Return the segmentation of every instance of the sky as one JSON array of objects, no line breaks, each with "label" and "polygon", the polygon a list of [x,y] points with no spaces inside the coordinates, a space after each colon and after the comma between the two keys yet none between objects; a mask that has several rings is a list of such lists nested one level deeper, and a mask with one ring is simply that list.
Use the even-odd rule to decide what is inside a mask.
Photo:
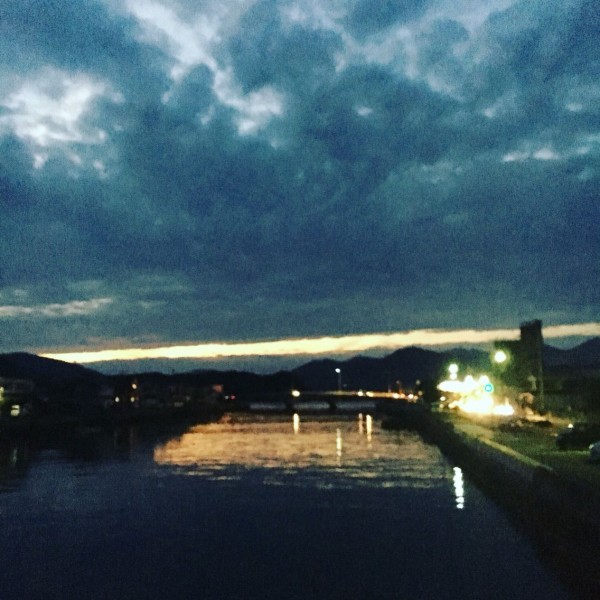
[{"label": "sky", "polygon": [[23,351],[56,355],[116,349],[244,344],[249,356],[269,356],[270,350],[251,344],[303,339],[346,338],[351,349],[357,336],[387,336],[404,332],[516,330],[520,322],[539,317],[547,327],[575,326],[578,335],[596,335],[600,316],[600,12],[596,0],[327,0],[2,0],[0,7],[0,352]]}]

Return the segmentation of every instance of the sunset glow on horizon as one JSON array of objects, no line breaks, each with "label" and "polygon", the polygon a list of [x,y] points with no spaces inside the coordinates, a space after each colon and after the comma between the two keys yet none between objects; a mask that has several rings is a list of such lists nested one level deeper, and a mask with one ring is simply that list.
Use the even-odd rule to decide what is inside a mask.
[{"label": "sunset glow on horizon", "polygon": [[[519,328],[482,330],[470,329],[427,329],[390,333],[288,339],[254,342],[230,342],[164,346],[158,347],[109,349],[93,351],[45,353],[40,355],[46,358],[81,364],[114,361],[126,361],[156,359],[209,359],[233,357],[345,354],[377,349],[390,350],[411,346],[445,346],[451,344],[481,344],[506,339],[519,339]],[[578,336],[593,336],[600,335],[600,323],[586,323],[582,324],[558,325],[545,327],[543,331],[544,338],[558,338]]]}]

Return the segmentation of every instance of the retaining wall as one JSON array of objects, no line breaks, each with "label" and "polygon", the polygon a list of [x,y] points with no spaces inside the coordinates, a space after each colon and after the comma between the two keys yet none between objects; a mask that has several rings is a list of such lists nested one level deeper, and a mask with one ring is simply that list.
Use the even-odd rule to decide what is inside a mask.
[{"label": "retaining wall", "polygon": [[445,454],[460,464],[471,477],[515,518],[528,532],[545,558],[570,586],[577,597],[597,600],[600,596],[600,490],[595,489],[585,482],[556,472],[551,468],[527,457],[482,435],[472,434],[436,413],[418,409],[407,416],[402,411],[390,417],[397,427],[409,426],[415,428],[431,441],[440,447]]}]

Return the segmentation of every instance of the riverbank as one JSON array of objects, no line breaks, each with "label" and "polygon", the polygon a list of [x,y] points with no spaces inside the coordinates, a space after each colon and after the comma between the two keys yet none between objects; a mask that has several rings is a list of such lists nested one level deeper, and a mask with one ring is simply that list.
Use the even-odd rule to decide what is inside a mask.
[{"label": "riverbank", "polygon": [[600,599],[600,468],[588,462],[585,451],[561,451],[555,446],[556,431],[565,425],[561,422],[550,422],[543,427],[535,423],[510,426],[503,420],[495,418],[472,418],[452,412],[431,412],[419,409],[412,410],[387,408],[387,426],[412,426],[437,445],[453,460],[460,464],[480,486],[508,511],[511,516],[533,539],[540,553],[562,577],[578,597],[584,599]]},{"label": "riverbank", "polygon": [[38,414],[15,418],[7,417],[0,417],[0,439],[16,437],[35,438],[41,436],[56,435],[69,437],[91,429],[120,426],[157,424],[156,425],[176,423],[192,424],[206,422],[218,419],[225,411],[224,407],[216,404],[207,404],[190,407],[172,408],[138,408],[134,410],[103,410],[83,412],[69,412],[49,414]]}]

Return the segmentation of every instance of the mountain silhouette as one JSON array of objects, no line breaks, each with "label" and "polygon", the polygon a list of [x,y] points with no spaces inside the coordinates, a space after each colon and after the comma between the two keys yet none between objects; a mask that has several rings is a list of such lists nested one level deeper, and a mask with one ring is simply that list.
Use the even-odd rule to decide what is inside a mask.
[{"label": "mountain silhouette", "polygon": [[[137,377],[193,385],[211,385],[217,383],[223,384],[227,394],[275,393],[288,392],[294,387],[306,390],[336,390],[340,381],[344,390],[378,390],[415,389],[417,382],[433,384],[443,378],[450,363],[455,362],[460,366],[461,372],[481,373],[490,370],[490,352],[476,349],[457,348],[440,352],[413,346],[397,350],[388,355],[378,358],[358,355],[346,360],[316,359],[290,371],[282,371],[269,375],[260,375],[243,371],[198,370],[168,375],[160,373],[133,374],[118,376],[106,376],[90,368],[24,353],[0,354],[0,377],[28,379],[45,388],[88,385],[96,385],[104,381],[108,382],[115,381],[120,377]],[[600,368],[600,338],[595,337],[567,350],[544,345],[544,359],[546,374],[550,376],[554,368]],[[335,369],[340,369],[341,382]]]}]

